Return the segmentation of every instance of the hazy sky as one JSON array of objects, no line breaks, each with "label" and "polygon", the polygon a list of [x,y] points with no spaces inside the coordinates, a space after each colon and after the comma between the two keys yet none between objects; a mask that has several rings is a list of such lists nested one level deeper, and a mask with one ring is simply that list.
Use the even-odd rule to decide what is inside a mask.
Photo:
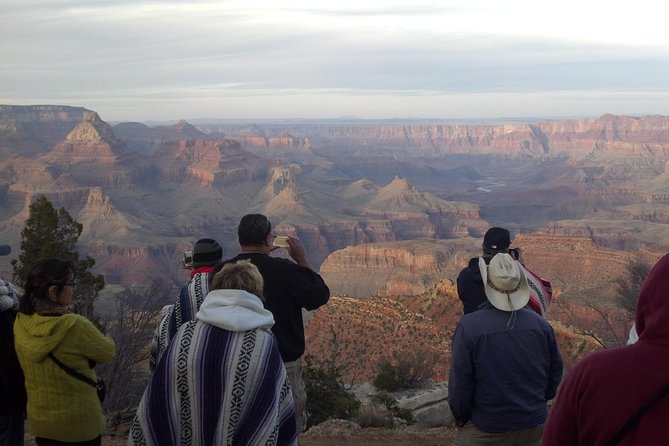
[{"label": "hazy sky", "polygon": [[669,6],[658,0],[552,0],[373,1],[277,0],[146,1],[139,0],[2,0],[0,18],[0,104],[56,104],[81,106],[97,111],[105,121],[210,118],[325,118],[351,116],[366,118],[472,118],[598,116],[605,113],[636,115],[669,114]]}]

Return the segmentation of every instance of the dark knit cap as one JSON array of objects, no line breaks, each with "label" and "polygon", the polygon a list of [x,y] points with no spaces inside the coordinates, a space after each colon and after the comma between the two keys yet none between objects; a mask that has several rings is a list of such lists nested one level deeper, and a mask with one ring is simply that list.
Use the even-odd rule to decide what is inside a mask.
[{"label": "dark knit cap", "polygon": [[216,263],[222,260],[222,248],[217,241],[207,238],[201,239],[196,242],[193,248],[193,263],[200,264]]},{"label": "dark knit cap", "polygon": [[510,237],[510,233],[507,229],[499,227],[492,227],[485,233],[483,243],[486,248],[494,250],[502,250],[507,249],[510,245],[511,241]]}]

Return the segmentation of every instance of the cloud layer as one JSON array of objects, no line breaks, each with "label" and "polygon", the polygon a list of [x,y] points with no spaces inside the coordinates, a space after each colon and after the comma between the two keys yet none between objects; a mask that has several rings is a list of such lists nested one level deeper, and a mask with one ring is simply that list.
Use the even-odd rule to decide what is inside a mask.
[{"label": "cloud layer", "polygon": [[138,120],[210,117],[233,118],[321,118],[353,115],[368,118],[416,117],[427,118],[485,118],[519,116],[576,116],[604,114],[666,114],[669,95],[669,30],[664,22],[664,6],[654,1],[620,2],[588,2],[472,1],[413,2],[407,1],[197,1],[191,2],[110,0],[105,2],[54,0],[42,2],[5,1],[0,26],[0,104],[60,104],[81,106],[98,111],[105,120]]}]

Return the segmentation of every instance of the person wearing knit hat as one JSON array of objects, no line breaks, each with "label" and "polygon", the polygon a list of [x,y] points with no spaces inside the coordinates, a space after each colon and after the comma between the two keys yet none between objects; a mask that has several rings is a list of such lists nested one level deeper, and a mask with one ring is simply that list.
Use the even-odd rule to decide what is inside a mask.
[{"label": "person wearing knit hat", "polygon": [[223,250],[220,244],[212,238],[199,239],[193,246],[190,279],[189,283],[181,288],[174,305],[165,308],[165,313],[156,330],[151,344],[149,365],[151,370],[155,369],[156,365],[168,346],[169,342],[183,324],[194,319],[196,314],[209,290],[209,280],[215,265],[222,261]]},{"label": "person wearing knit hat", "polygon": [[547,401],[554,397],[562,375],[563,364],[553,329],[546,320],[527,306],[530,296],[528,283],[521,265],[507,253],[497,253],[488,264],[481,258],[479,264],[487,300],[478,311],[463,315],[456,328],[452,343],[451,365],[448,383],[449,404],[457,426],[461,426],[454,445],[487,444],[511,445],[516,444],[540,446],[544,422],[547,417]]}]

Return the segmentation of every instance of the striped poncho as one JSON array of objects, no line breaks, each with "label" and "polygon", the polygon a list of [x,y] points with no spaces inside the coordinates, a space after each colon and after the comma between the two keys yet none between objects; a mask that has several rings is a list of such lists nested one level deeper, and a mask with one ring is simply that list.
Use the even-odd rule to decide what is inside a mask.
[{"label": "striped poncho", "polygon": [[149,361],[150,369],[154,370],[158,361],[165,351],[170,341],[182,324],[189,321],[194,320],[196,314],[209,290],[209,280],[213,267],[209,266],[194,270],[191,274],[191,279],[188,284],[182,287],[174,305],[168,307],[166,314],[162,318],[155,332],[151,347],[151,352]]},{"label": "striped poncho", "polygon": [[241,290],[216,290],[209,293],[197,315],[198,320],[185,323],[176,334],[165,353],[158,363],[139,406],[130,431],[128,445],[295,445],[297,437],[294,403],[287,377],[274,337],[270,330],[273,319],[256,296]]}]

